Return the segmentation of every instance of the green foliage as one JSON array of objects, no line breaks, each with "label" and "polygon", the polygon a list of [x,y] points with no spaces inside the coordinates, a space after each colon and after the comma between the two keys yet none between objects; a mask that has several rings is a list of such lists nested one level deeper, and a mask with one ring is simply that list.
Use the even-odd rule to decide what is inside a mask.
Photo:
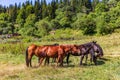
[{"label": "green foliage", "polygon": [[115,25],[116,23],[116,28],[120,28],[120,17],[117,18],[119,19],[117,19]]},{"label": "green foliage", "polygon": [[[15,33],[20,33],[23,35],[38,37],[43,37],[50,34],[49,33],[50,31],[63,28],[61,29],[71,28],[75,30],[79,30],[83,32],[84,35],[88,35],[97,33],[98,34],[108,34],[114,32],[115,29],[119,28],[120,18],[119,20],[120,12],[120,4],[119,0],[103,0],[101,1],[97,0],[93,0],[91,3],[91,0],[53,0],[48,4],[47,5],[46,0],[35,0],[34,4],[31,3],[33,2],[27,1],[24,3],[17,5],[15,2],[15,5],[11,5],[8,7],[6,7],[0,6],[0,34],[5,34],[12,33],[17,32]],[[104,18],[99,18],[102,17]]]},{"label": "green foliage", "polygon": [[35,32],[34,34],[35,30],[35,26],[34,28],[35,24],[36,18],[35,14],[30,14],[26,19],[26,23],[25,23],[23,28],[19,30],[21,31],[18,31],[22,34],[30,36],[34,36]]},{"label": "green foliage", "polygon": [[79,13],[78,18],[74,24],[73,22],[73,28],[75,29],[79,29],[83,31],[83,34],[91,34],[95,33],[95,31],[96,27],[95,22],[92,17],[92,16],[89,15],[88,17],[87,15],[81,16]]},{"label": "green foliage", "polygon": [[77,39],[75,40],[80,39],[81,39],[83,35],[81,30],[75,30],[68,28],[64,29],[58,29],[54,31],[54,34],[51,34],[46,36],[41,39],[44,41],[55,41],[60,40],[58,41],[63,40],[72,40]]},{"label": "green foliage", "polygon": [[8,33],[9,34],[14,32],[14,27],[12,23],[7,23],[9,22],[5,21],[0,20],[0,34],[7,34]]},{"label": "green foliage", "polygon": [[48,34],[51,29],[51,25],[48,21],[44,20],[39,20],[41,21],[36,22],[35,27],[36,25],[36,31],[35,35],[39,37],[42,37]]},{"label": "green foliage", "polygon": [[102,13],[103,12],[109,11],[108,10],[108,9],[107,5],[103,3],[100,3],[96,6],[95,11],[98,15]]},{"label": "green foliage", "polygon": [[31,14],[33,13],[33,6],[32,5],[28,5],[26,8],[26,12],[25,10],[26,14],[26,18],[27,17]]},{"label": "green foliage", "polygon": [[54,31],[54,29],[58,29],[62,28],[58,20],[54,19],[51,21],[51,26]]},{"label": "green foliage", "polygon": [[26,14],[25,13],[25,9],[23,7],[19,12],[17,16],[16,22],[18,23],[19,27],[23,27],[23,26],[25,22]]},{"label": "green foliage", "polygon": [[97,33],[98,34],[102,34],[103,35],[108,34],[114,31],[115,30],[113,30],[115,25],[112,23],[107,23],[104,15],[97,17],[96,21]]},{"label": "green foliage", "polygon": [[8,21],[9,19],[9,15],[6,13],[1,13],[0,16],[0,20],[4,21]]}]

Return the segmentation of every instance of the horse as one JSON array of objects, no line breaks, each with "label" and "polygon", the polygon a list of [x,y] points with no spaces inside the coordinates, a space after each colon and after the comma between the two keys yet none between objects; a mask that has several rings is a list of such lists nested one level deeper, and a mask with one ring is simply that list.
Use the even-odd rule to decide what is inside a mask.
[{"label": "horse", "polygon": [[[98,42],[94,41],[92,42],[91,42],[84,44],[86,47],[93,44],[93,48],[88,52],[91,53],[96,53],[98,54],[93,56],[97,59],[99,57],[100,59],[103,55],[103,51],[102,47],[98,44],[96,43]],[[86,62],[87,64],[88,55],[86,55]],[[93,60],[94,61],[92,57],[90,58],[91,64]]]},{"label": "horse", "polygon": [[[82,61],[85,55],[86,57],[86,61],[87,63],[88,54],[92,55],[91,56],[91,62],[93,59],[94,64],[96,65],[97,64],[96,61],[97,57],[99,57],[103,56],[103,51],[99,44],[95,44],[97,43],[95,41],[87,43],[79,45],[78,44],[80,51],[81,49],[81,54],[78,55],[78,53],[69,53],[67,56],[66,61],[68,65],[70,63],[68,62],[70,54],[74,55],[75,56],[81,56],[80,63],[80,65],[82,65]],[[95,56],[95,52],[99,53]]]},{"label": "horse", "polygon": [[[40,58],[39,65],[40,66],[41,65],[43,60],[48,57],[53,57],[54,59],[54,57],[58,59],[57,63],[58,65],[58,61],[59,61],[63,59],[60,58],[62,58],[63,52],[62,48],[59,46],[39,46],[32,44],[34,45],[29,46],[26,51],[26,64],[28,68],[30,63],[30,67],[32,67],[31,62],[32,56],[35,55]],[[61,65],[62,63],[62,61],[61,61]]]},{"label": "horse", "polygon": [[75,48],[77,47],[73,46],[75,47],[71,46],[73,47],[69,46],[58,45],[52,46],[48,46],[50,45],[44,46],[46,45],[42,46],[38,46],[34,44],[30,45],[26,50],[26,64],[28,68],[30,64],[30,67],[32,67],[31,60],[33,56],[34,55],[35,55],[40,58],[39,65],[40,66],[45,58],[48,58],[46,59],[51,58],[57,58],[57,67],[59,62],[60,62],[60,66],[63,66],[63,60],[67,53],[68,53],[72,50],[73,51],[74,50],[75,52],[75,49],[78,54],[80,52],[76,50],[79,50]]},{"label": "horse", "polygon": [[34,55],[35,55],[40,58],[42,58],[39,63],[40,63],[39,66],[41,64],[43,60],[46,56],[46,51],[48,47],[40,46],[38,46],[34,44],[30,45],[26,50],[26,57],[25,58],[26,62],[26,66],[29,67],[29,66],[32,67],[31,60],[33,56]]},{"label": "horse", "polygon": [[[77,53],[80,53],[80,50],[78,49],[76,45],[59,45],[63,49],[63,57],[62,57],[62,60],[59,59],[57,62],[60,62],[60,65],[63,66],[63,60],[68,55],[68,53],[72,52],[73,51]],[[49,64],[49,59],[50,57],[47,57],[46,61],[47,61],[47,64]],[[57,59],[54,57],[55,60]],[[50,52],[51,53],[51,52]],[[48,54],[48,53],[47,54]],[[45,63],[46,63],[46,62]]]},{"label": "horse", "polygon": [[[80,59],[80,65],[82,65],[82,63],[84,56],[88,54],[89,50],[93,47],[91,46],[90,45],[87,49],[84,45],[77,45],[77,46],[80,51],[81,52],[77,53],[73,51],[67,55],[66,61],[68,65],[70,63],[68,62],[70,54],[74,56],[81,56]],[[92,53],[91,53],[92,55],[94,54]]]},{"label": "horse", "polygon": [[[42,45],[45,46],[58,46],[60,44],[57,43],[53,43],[55,44],[47,45]],[[45,64],[46,66],[46,63],[49,63],[49,59],[48,61],[46,57]],[[38,64],[40,60],[40,56],[38,59]],[[57,58],[53,58],[53,61],[56,62],[54,60]]]}]

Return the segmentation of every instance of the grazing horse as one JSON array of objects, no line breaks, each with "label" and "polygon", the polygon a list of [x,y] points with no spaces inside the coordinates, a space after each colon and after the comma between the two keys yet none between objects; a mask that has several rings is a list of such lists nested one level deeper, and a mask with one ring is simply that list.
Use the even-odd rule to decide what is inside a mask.
[{"label": "grazing horse", "polygon": [[[86,55],[86,60],[87,62],[88,54],[92,55],[91,56],[91,61],[92,59],[96,66],[96,61],[97,57],[103,56],[103,51],[101,47],[97,44],[95,44],[97,43],[93,41],[93,42],[88,43],[80,45],[78,45],[79,48],[81,52],[81,54],[76,53],[72,52],[74,53],[70,53],[68,54],[66,60],[68,65],[70,63],[68,62],[70,54],[74,55],[75,56],[81,56],[80,63],[80,65],[82,65],[82,61],[85,55]],[[95,52],[99,53],[95,56]]]},{"label": "grazing horse", "polygon": [[[84,45],[79,45],[77,46],[80,51],[81,52],[77,53],[73,51],[67,55],[66,61],[67,59],[67,64],[70,64],[68,62],[70,54],[74,56],[81,56],[80,59],[80,65],[82,65],[82,63],[84,56],[88,54],[89,50],[93,47],[91,46],[90,45],[87,49]],[[92,55],[93,55],[93,54],[92,53]]]},{"label": "grazing horse", "polygon": [[[98,44],[97,45],[96,41],[92,41],[94,42],[90,42],[85,44],[83,44],[87,47],[91,45],[93,45],[93,47],[90,51],[89,49],[89,53],[92,53],[96,56],[94,56],[97,60],[97,57],[102,57],[103,55],[103,51],[102,47]],[[92,57],[92,54],[90,59],[91,63],[93,60],[95,62]],[[88,56],[87,54],[86,57],[86,61],[87,63]],[[97,55],[94,54],[97,53]]]}]

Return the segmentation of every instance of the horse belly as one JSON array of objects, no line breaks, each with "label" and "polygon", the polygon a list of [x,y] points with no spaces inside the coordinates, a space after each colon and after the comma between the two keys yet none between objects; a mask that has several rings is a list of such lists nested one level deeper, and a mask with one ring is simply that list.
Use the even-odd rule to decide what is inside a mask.
[{"label": "horse belly", "polygon": [[35,55],[38,57],[46,57],[46,53],[40,52]]},{"label": "horse belly", "polygon": [[56,53],[47,53],[47,56],[50,57],[57,57],[59,55]]}]

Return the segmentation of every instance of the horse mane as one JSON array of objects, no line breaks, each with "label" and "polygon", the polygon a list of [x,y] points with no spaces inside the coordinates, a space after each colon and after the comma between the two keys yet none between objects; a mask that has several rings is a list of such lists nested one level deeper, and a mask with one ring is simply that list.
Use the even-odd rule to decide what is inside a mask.
[{"label": "horse mane", "polygon": [[56,43],[53,43],[55,44],[47,45],[43,45],[46,46],[58,46],[60,44]]}]

